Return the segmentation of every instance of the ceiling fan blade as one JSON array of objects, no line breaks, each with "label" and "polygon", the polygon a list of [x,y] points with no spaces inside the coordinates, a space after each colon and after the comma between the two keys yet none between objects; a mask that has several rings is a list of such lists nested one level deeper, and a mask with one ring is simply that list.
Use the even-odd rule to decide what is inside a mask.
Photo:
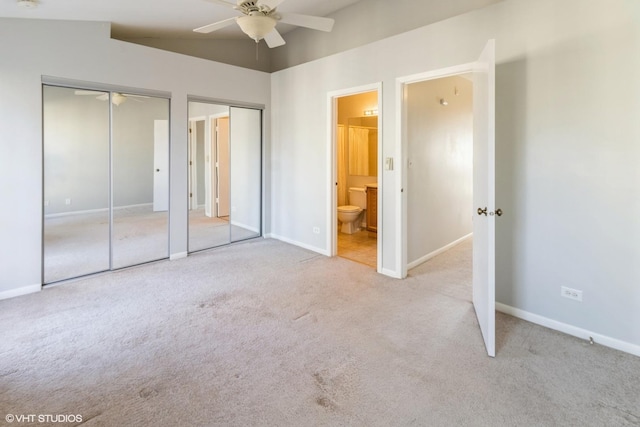
[{"label": "ceiling fan blade", "polygon": [[235,22],[237,18],[238,17],[232,17],[234,18],[229,18],[218,22],[201,27],[197,28],[193,30],[194,32],[205,33],[209,33],[228,26]]},{"label": "ceiling fan blade", "polygon": [[305,15],[290,13],[281,14],[280,22],[322,31],[329,32],[332,30],[334,23],[334,19],[328,18]]},{"label": "ceiling fan blade", "polygon": [[284,0],[258,0],[256,3],[257,6],[265,5],[266,6],[271,10],[275,9],[275,8],[281,4]]},{"label": "ceiling fan blade", "polygon": [[236,3],[232,3],[222,0],[204,0],[206,1],[217,4],[219,4],[232,8],[236,8],[237,4]]},{"label": "ceiling fan blade", "polygon": [[101,93],[100,95],[95,98],[102,101],[105,101],[109,99],[109,93]]},{"label": "ceiling fan blade", "polygon": [[285,41],[277,30],[274,28],[271,32],[267,33],[264,37],[265,42],[266,42],[269,47],[269,48],[273,48],[284,45]]}]

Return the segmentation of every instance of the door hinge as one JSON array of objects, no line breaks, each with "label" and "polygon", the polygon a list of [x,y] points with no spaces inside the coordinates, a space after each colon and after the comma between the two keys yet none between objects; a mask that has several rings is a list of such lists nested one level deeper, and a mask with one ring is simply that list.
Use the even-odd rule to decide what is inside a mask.
[{"label": "door hinge", "polygon": [[189,197],[192,197],[193,196],[192,193],[189,193]]}]

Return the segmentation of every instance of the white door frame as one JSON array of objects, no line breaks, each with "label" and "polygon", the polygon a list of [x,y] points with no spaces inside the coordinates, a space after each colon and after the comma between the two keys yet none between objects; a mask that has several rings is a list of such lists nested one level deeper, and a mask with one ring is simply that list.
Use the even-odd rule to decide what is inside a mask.
[{"label": "white door frame", "polygon": [[191,131],[189,135],[189,162],[188,166],[189,176],[189,194],[191,195],[189,198],[189,210],[194,210],[198,208],[197,197],[198,192],[197,177],[197,163],[193,160],[197,152],[197,128],[196,123],[200,121],[205,121],[205,135],[206,137],[207,117],[205,116],[198,116],[196,117],[189,118],[189,128]]},{"label": "white door frame", "polygon": [[337,98],[376,91],[378,102],[378,157],[377,161],[378,203],[377,210],[378,214],[377,251],[377,263],[376,272],[382,273],[382,246],[383,236],[382,211],[383,191],[384,187],[382,169],[383,140],[382,136],[383,126],[383,102],[382,81],[371,84],[328,92],[327,97],[327,127],[328,131],[327,140],[327,164],[329,164],[327,180],[327,210],[326,217],[328,221],[325,228],[328,232],[326,238],[326,244],[329,256],[337,256],[337,185],[337,141],[336,137],[337,129]]},{"label": "white door frame", "polygon": [[[478,61],[412,75],[396,79],[396,135],[402,160],[399,165],[401,177],[400,189],[401,201],[397,206],[400,223],[396,231],[398,237],[399,263],[398,267],[402,278],[406,277],[407,271],[408,233],[407,226],[408,218],[406,193],[402,190],[407,187],[408,177],[407,169],[408,155],[408,146],[406,124],[406,110],[405,101],[407,84],[468,73],[476,73],[481,70],[485,58],[492,63],[495,59],[495,40],[489,40]],[[487,139],[493,142],[484,141],[489,151],[487,158],[488,166],[488,187],[493,188],[488,194],[485,209],[493,210],[487,219],[488,227],[487,263],[488,271],[485,277],[478,277],[476,271],[476,244],[479,240],[474,240],[474,261],[472,277],[473,287],[473,303],[485,345],[489,356],[495,357],[495,215],[494,211],[495,179],[495,155],[494,151],[495,137],[495,105],[490,105],[488,113]],[[477,124],[475,119],[478,112],[476,108],[476,81],[474,77],[474,185],[474,203],[476,203],[476,172],[475,168],[477,141],[475,141]],[[487,90],[494,92],[488,99],[489,104],[493,103],[495,99],[494,71],[488,70],[489,80]],[[483,295],[476,296],[477,290],[482,290]],[[474,222],[474,232],[476,227]]]},{"label": "white door frame", "polygon": [[468,63],[402,77],[396,79],[396,143],[400,160],[396,166],[397,170],[401,177],[397,194],[401,194],[401,203],[396,203],[396,217],[401,219],[396,225],[396,238],[397,258],[396,271],[400,272],[400,278],[406,278],[408,267],[407,255],[408,249],[408,232],[407,228],[408,218],[408,209],[407,198],[405,190],[408,184],[408,172],[407,168],[408,156],[408,147],[406,123],[407,114],[405,105],[406,85],[469,73],[474,71],[475,63]]}]

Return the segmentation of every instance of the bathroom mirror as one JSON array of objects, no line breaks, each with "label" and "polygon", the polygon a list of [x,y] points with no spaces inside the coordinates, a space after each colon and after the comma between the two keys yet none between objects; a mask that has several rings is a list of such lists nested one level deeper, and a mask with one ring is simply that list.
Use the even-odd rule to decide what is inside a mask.
[{"label": "bathroom mirror", "polygon": [[345,136],[348,142],[348,156],[349,174],[359,176],[377,177],[378,141],[378,116],[368,116],[364,117],[349,117]]}]

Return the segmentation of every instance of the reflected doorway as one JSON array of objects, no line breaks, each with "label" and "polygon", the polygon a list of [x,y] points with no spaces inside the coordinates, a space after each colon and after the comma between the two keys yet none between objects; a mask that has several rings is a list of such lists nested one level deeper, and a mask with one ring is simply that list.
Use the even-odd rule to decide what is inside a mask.
[{"label": "reflected doorway", "polygon": [[199,251],[262,235],[261,215],[262,149],[262,111],[258,109],[235,107],[212,103],[189,101],[189,252]]}]

